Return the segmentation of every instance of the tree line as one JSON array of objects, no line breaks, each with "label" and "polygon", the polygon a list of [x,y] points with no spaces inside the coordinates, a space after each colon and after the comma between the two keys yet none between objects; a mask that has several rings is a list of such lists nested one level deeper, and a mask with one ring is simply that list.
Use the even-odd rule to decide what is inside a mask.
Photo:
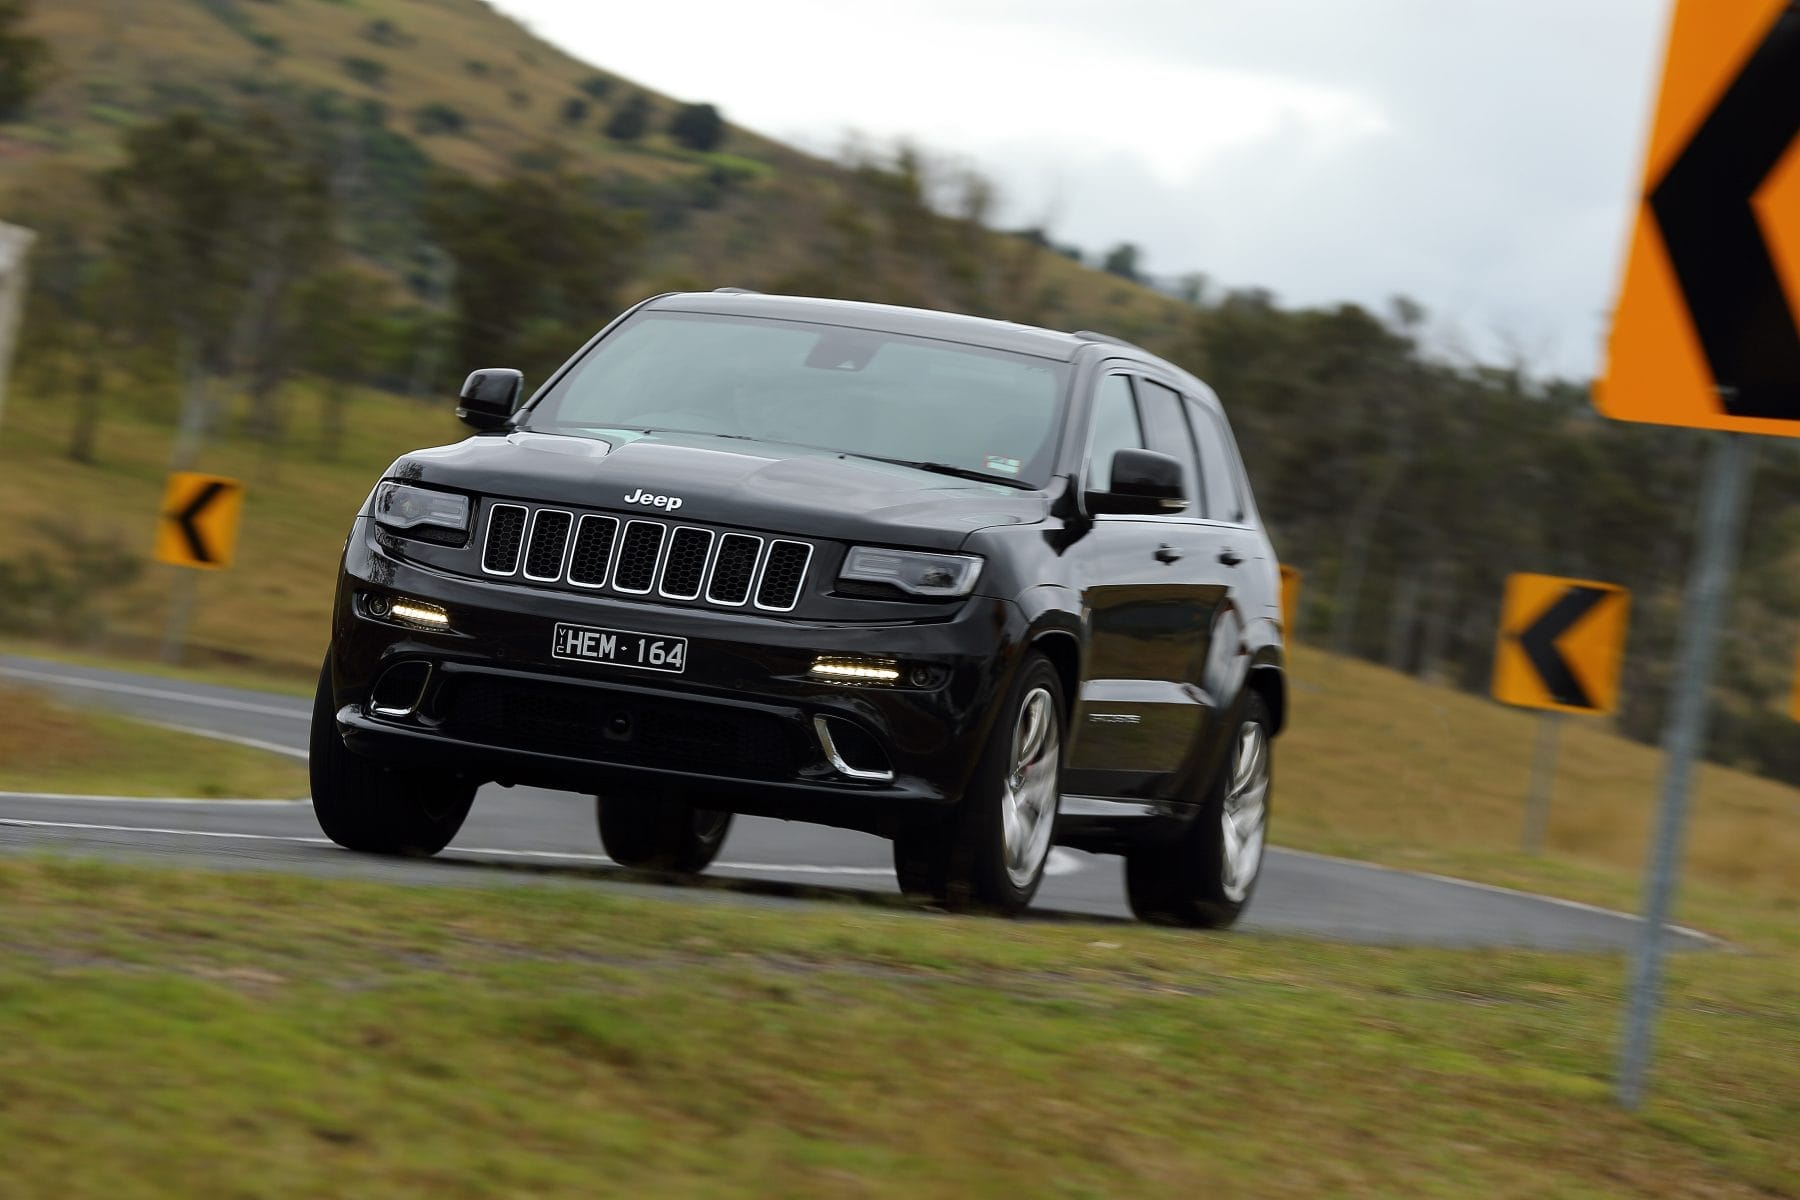
[{"label": "tree line", "polygon": [[[1659,730],[1678,623],[1704,438],[1686,431],[1624,425],[1596,417],[1583,382],[1539,379],[1523,365],[1445,363],[1421,346],[1424,311],[1403,299],[1379,313],[1354,304],[1294,311],[1255,289],[1213,295],[1196,279],[1181,299],[1146,299],[1120,277],[1138,272],[1135,255],[1121,255],[1106,286],[1136,306],[1082,299],[1068,272],[1068,252],[1041,231],[995,232],[996,192],[978,172],[945,165],[912,148],[846,151],[840,173],[807,184],[808,219],[782,234],[794,244],[758,277],[721,262],[721,278],[691,281],[956,309],[1006,319],[1117,331],[1195,371],[1225,399],[1282,557],[1307,572],[1299,634],[1341,651],[1471,690],[1486,689],[1504,575],[1527,570],[1608,580],[1632,588],[1635,605],[1619,728],[1647,741]],[[471,366],[512,364],[539,380],[625,301],[672,219],[717,201],[706,192],[650,193],[576,173],[553,151],[526,156],[508,175],[488,182],[438,171],[388,136],[378,115],[341,105],[312,103],[231,117],[183,110],[127,132],[118,163],[95,180],[52,171],[15,195],[9,217],[39,229],[24,363],[71,401],[70,455],[97,457],[107,371],[169,380],[180,398],[174,465],[191,463],[207,433],[234,413],[247,434],[279,446],[299,419],[284,383],[301,373],[324,381],[315,446],[328,457],[346,434],[345,397],[355,388],[426,392],[448,386]],[[1788,565],[1800,552],[1800,469],[1785,445],[1764,450],[1753,523],[1720,680],[1713,756],[1800,782],[1800,753],[1785,713],[1800,587]]]}]

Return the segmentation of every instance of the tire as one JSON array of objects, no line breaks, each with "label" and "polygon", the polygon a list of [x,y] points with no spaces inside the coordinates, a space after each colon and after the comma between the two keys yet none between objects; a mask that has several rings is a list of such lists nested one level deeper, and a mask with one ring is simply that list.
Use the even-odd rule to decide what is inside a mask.
[{"label": "tire", "polygon": [[335,843],[353,851],[427,858],[440,852],[458,833],[472,805],[477,784],[453,771],[386,764],[354,754],[344,744],[336,727],[329,664],[320,676],[311,722],[309,764],[314,814],[322,831]]},{"label": "tire", "polygon": [[1259,877],[1266,837],[1271,789],[1271,717],[1265,700],[1251,692],[1239,722],[1229,758],[1194,819],[1174,842],[1138,848],[1126,854],[1126,883],[1130,907],[1136,916],[1149,923],[1224,929],[1235,922],[1249,902]]},{"label": "tire", "polygon": [[941,822],[904,831],[894,841],[894,865],[902,891],[958,911],[981,911],[1013,916],[1028,906],[1039,887],[1053,842],[1061,789],[1062,765],[1061,747],[1066,731],[1066,710],[1059,676],[1044,655],[1031,651],[1011,685],[971,784],[952,816]]},{"label": "tire", "polygon": [[602,844],[607,854],[622,866],[635,869],[692,874],[702,872],[716,859],[732,824],[732,813],[695,807],[675,794],[665,793],[646,797],[632,796],[596,797],[596,818]]}]

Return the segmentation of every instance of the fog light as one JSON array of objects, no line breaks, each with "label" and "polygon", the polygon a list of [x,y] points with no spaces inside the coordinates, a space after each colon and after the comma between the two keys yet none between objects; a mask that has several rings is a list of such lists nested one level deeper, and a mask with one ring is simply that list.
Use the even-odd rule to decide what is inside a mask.
[{"label": "fog light", "polygon": [[391,601],[390,616],[393,620],[425,629],[440,630],[449,628],[448,611],[438,606],[415,600],[402,598]]},{"label": "fog light", "polygon": [[810,677],[831,682],[874,684],[892,684],[900,678],[899,664],[891,660],[858,657],[820,656],[815,659],[808,673]]}]

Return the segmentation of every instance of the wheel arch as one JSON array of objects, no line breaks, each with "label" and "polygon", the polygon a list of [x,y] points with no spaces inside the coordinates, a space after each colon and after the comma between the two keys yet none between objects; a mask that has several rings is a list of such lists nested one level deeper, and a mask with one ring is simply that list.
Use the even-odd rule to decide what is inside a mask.
[{"label": "wheel arch", "polygon": [[1079,639],[1067,630],[1053,628],[1037,632],[1030,641],[1030,648],[1044,655],[1055,670],[1063,689],[1066,712],[1065,719],[1072,726],[1081,684],[1081,645]]},{"label": "wheel arch", "polygon": [[1263,699],[1269,709],[1273,723],[1272,734],[1279,734],[1285,729],[1287,709],[1287,691],[1284,670],[1277,664],[1273,663],[1253,664],[1247,683],[1248,688]]}]

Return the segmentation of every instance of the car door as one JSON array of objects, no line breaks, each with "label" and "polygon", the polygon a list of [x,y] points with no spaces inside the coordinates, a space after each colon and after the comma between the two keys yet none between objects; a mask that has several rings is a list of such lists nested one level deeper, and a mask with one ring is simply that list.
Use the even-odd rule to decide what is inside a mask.
[{"label": "car door", "polygon": [[1083,481],[1084,490],[1105,490],[1112,453],[1127,446],[1159,450],[1182,461],[1188,516],[1098,515],[1069,549],[1088,627],[1088,650],[1080,696],[1075,699],[1073,745],[1065,776],[1065,793],[1115,799],[1159,800],[1176,795],[1179,775],[1204,718],[1197,676],[1206,651],[1198,642],[1207,627],[1198,587],[1197,561],[1185,548],[1201,502],[1193,445],[1174,394],[1128,369],[1113,369],[1097,381]]},{"label": "car door", "polygon": [[1248,676],[1248,659],[1244,642],[1245,614],[1260,612],[1257,572],[1269,573],[1267,543],[1253,523],[1237,452],[1221,412],[1216,406],[1188,396],[1183,404],[1194,434],[1201,467],[1203,502],[1201,528],[1196,531],[1201,569],[1207,576],[1206,591],[1215,598],[1209,619],[1212,631],[1199,682],[1215,710],[1230,709]]}]

